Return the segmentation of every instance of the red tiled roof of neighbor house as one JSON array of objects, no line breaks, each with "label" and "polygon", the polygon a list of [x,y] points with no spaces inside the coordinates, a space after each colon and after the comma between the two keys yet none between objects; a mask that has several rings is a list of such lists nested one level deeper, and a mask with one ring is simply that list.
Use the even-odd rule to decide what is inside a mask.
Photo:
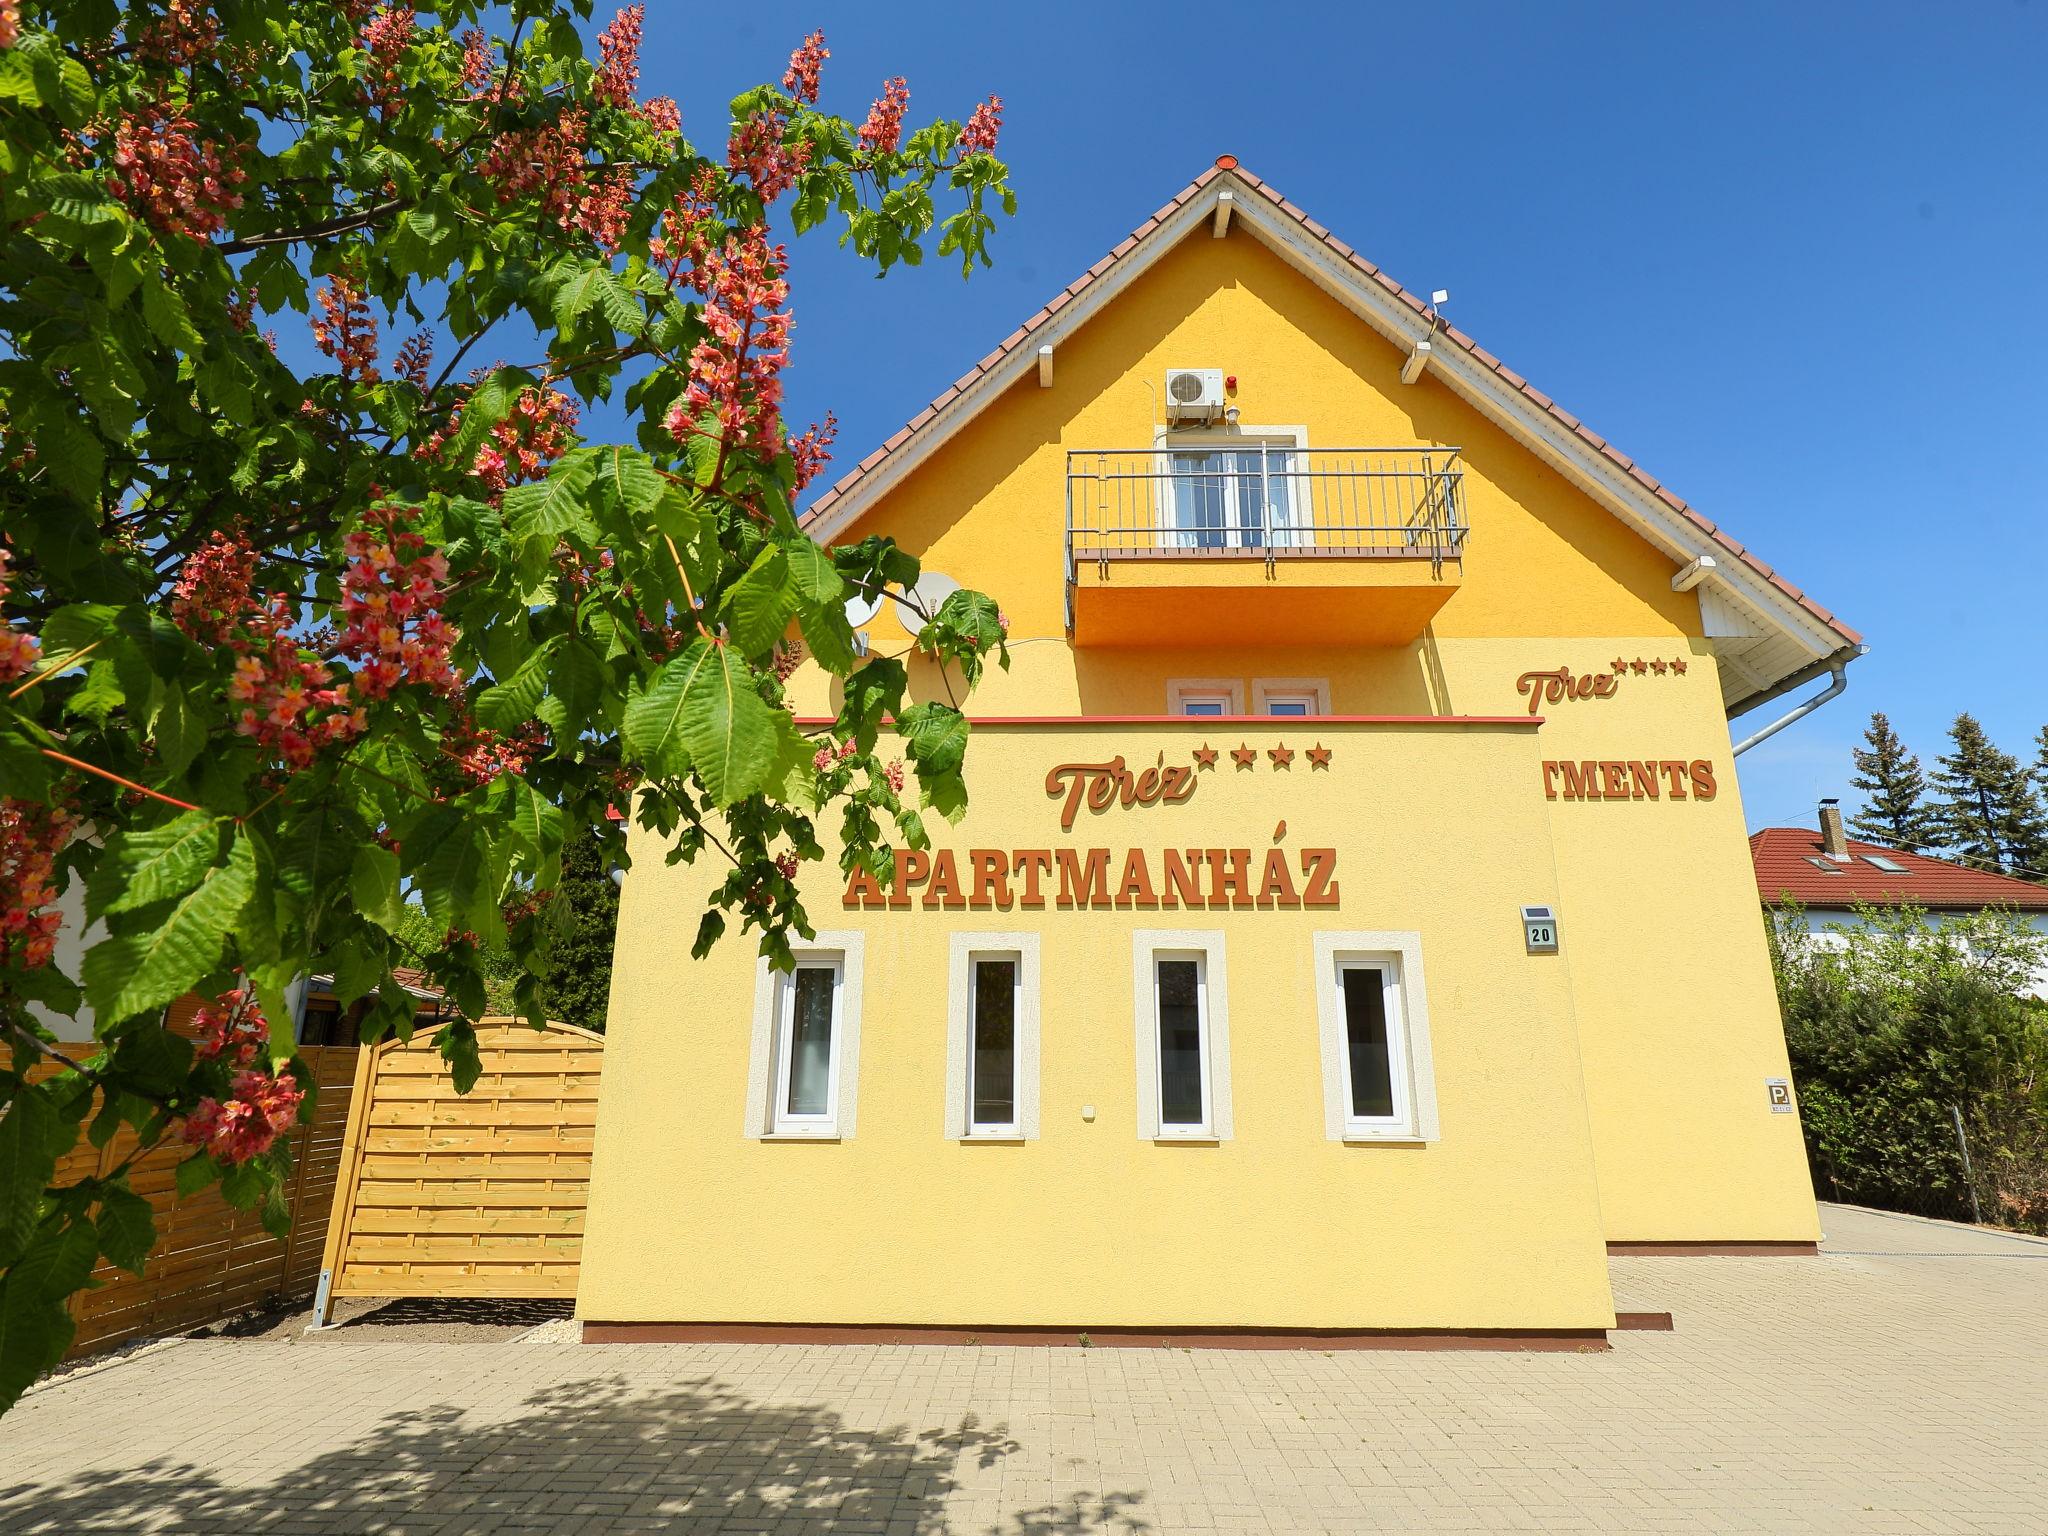
[{"label": "red tiled roof of neighbor house", "polygon": [[1229,155],[1223,155],[1101,259],[1047,303],[904,426],[829,487],[803,515],[805,523],[821,516],[889,457],[927,427],[942,410],[1022,348],[1055,314],[1106,274],[1144,239],[1220,176],[1229,175],[1272,205],[1347,264],[1432,323],[1435,334],[1464,351],[1668,506],[1705,532],[1723,552],[1751,569],[1841,638],[1845,646],[1860,643],[1861,636],[1620,452],[1466,335],[1432,312],[1431,306],[1368,261]]},{"label": "red tiled roof of neighbor house", "polygon": [[[1773,907],[1789,898],[1806,907],[1842,908],[1858,902],[1875,906],[1909,905],[1944,910],[2008,907],[2026,911],[2048,911],[2048,888],[2006,875],[1852,839],[1846,841],[1848,862],[1826,861],[1833,874],[1810,861],[1824,856],[1819,832],[1807,828],[1775,827],[1753,833],[1750,844],[1761,899]],[[1887,871],[1869,862],[1872,855],[1904,867],[1904,874]]]}]

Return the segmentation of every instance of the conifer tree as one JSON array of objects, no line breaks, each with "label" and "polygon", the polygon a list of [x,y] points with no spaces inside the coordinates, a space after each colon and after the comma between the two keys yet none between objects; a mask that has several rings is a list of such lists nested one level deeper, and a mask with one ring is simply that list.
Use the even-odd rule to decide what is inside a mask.
[{"label": "conifer tree", "polygon": [[549,1018],[603,1032],[606,1022],[620,890],[611,879],[607,865],[608,846],[586,834],[565,844],[562,857],[562,878],[552,900],[566,904],[569,914],[563,934],[556,940],[552,972],[541,981],[544,1010]]},{"label": "conifer tree", "polygon": [[2011,755],[1997,749],[1974,718],[1966,713],[1958,715],[1949,732],[1954,749],[1939,759],[1933,782],[1942,797],[1940,812],[1947,847],[1966,863],[2048,883],[2048,814],[2044,812],[2030,771]]},{"label": "conifer tree", "polygon": [[1927,781],[1918,757],[1907,749],[1883,712],[1874,712],[1865,734],[1866,748],[1853,749],[1852,756],[1857,773],[1850,783],[1866,797],[1862,809],[1849,819],[1849,831],[1858,838],[1911,851],[1923,851],[1940,842],[1942,829],[1937,811],[1926,801]]}]

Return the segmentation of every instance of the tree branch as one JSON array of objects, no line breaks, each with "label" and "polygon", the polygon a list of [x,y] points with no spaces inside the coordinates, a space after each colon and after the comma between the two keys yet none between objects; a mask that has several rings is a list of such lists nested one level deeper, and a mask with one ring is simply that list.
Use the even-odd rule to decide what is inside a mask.
[{"label": "tree branch", "polygon": [[356,210],[316,224],[218,243],[214,248],[218,253],[228,256],[247,253],[270,246],[295,243],[348,232],[371,225],[392,212],[404,210],[412,206],[411,199],[392,199],[363,210]]}]

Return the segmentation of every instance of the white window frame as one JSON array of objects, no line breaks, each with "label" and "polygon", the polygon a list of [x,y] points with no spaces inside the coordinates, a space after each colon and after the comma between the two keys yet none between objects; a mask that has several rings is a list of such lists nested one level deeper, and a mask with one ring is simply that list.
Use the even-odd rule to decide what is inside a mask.
[{"label": "white window frame", "polygon": [[[1227,968],[1223,930],[1138,929],[1133,932],[1134,1022],[1137,1070],[1138,1138],[1160,1143],[1220,1143],[1232,1139],[1233,1125],[1229,1040]],[[1166,1127],[1161,1122],[1156,963],[1159,959],[1196,958],[1199,964],[1202,1060],[1206,1117],[1201,1125]]]},{"label": "white window frame", "polygon": [[[1167,680],[1168,713],[1177,716],[1187,715],[1185,704],[1192,700],[1208,701],[1220,699],[1225,704],[1224,713],[1227,717],[1244,715],[1244,689],[1242,679],[1184,678]],[[1216,718],[1190,715],[1189,718]]]},{"label": "white window frame", "polygon": [[[950,1138],[973,1142],[1024,1142],[1038,1139],[1040,1132],[1040,1032],[1041,992],[1040,937],[1036,932],[984,932],[954,933],[950,936],[945,1131]],[[1015,1121],[1009,1128],[977,1127],[972,1120],[974,962],[984,958],[1011,958],[1017,962],[1016,1007],[1014,1023]]]},{"label": "white window frame", "polygon": [[[1201,548],[1192,537],[1199,529],[1182,529],[1174,520],[1176,511],[1172,459],[1177,452],[1241,452],[1278,447],[1293,453],[1305,452],[1310,446],[1306,425],[1246,425],[1230,427],[1154,427],[1155,474],[1158,482],[1157,504],[1159,509],[1158,547],[1164,550]],[[1290,517],[1298,517],[1295,489],[1307,489],[1310,499],[1305,522],[1292,522],[1283,530],[1263,527],[1263,542],[1257,546],[1244,544],[1241,511],[1233,481],[1227,519],[1220,531],[1226,536],[1216,550],[1221,553],[1257,554],[1261,549],[1314,547],[1313,479],[1291,461],[1287,470]]]},{"label": "white window frame", "polygon": [[1307,701],[1309,717],[1330,714],[1328,680],[1319,678],[1286,678],[1282,679],[1256,679],[1253,684],[1254,714],[1272,715],[1271,705],[1277,699],[1290,701],[1298,699]]},{"label": "white window frame", "polygon": [[822,1116],[787,1115],[788,1041],[795,973],[774,971],[765,956],[758,958],[744,1134],[752,1140],[846,1140],[854,1135],[864,971],[864,935],[857,931],[820,931],[814,940],[792,944],[797,967],[829,965],[835,970],[833,1046],[828,1096],[831,1112]]},{"label": "white window frame", "polygon": [[[1313,936],[1327,1140],[1351,1143],[1433,1143],[1441,1140],[1420,933],[1411,931],[1318,931]],[[1374,967],[1384,972],[1390,1061],[1398,1111],[1393,1117],[1355,1118],[1350,1113],[1350,1068],[1341,971],[1352,966]]]}]

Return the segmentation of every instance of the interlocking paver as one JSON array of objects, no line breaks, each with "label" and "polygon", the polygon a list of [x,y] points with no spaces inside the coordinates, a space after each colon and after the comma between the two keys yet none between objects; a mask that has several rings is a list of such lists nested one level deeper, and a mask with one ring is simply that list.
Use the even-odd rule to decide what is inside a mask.
[{"label": "interlocking paver", "polygon": [[35,1392],[0,1424],[0,1532],[247,1532],[270,1536],[467,1536],[498,1532],[918,1536],[949,1534],[1466,1531],[2041,1533],[2048,1519],[2048,1244],[1830,1207],[1821,1259],[1637,1259],[1612,1262],[1619,1306],[1675,1313],[1676,1333],[1618,1335],[1611,1353],[1586,1355],[868,1347],[414,1344],[356,1328],[299,1345],[261,1339],[194,1341]]}]

